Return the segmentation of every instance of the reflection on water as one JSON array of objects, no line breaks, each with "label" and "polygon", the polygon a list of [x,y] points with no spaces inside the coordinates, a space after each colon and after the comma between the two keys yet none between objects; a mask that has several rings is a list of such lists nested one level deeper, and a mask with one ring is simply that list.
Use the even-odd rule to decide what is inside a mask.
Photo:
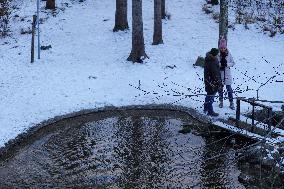
[{"label": "reflection on water", "polygon": [[[238,184],[238,179],[239,171],[236,171],[236,160],[234,159],[235,153],[233,149],[227,148],[223,145],[226,145],[226,141],[217,145],[209,145],[215,142],[213,141],[219,140],[219,138],[215,138],[214,136],[209,138],[205,138],[207,144],[204,149],[202,156],[202,170],[201,174],[202,178],[202,183],[201,183],[204,188],[244,188]],[[227,154],[223,156],[219,155],[225,153]]]},{"label": "reflection on water", "polygon": [[0,168],[0,188],[28,188],[32,186],[36,188],[147,188],[244,188],[236,179],[239,173],[233,162],[234,152],[222,157],[210,160],[213,155],[222,152],[227,152],[230,148],[220,145],[209,145],[216,139],[212,138],[206,139],[191,133],[185,135],[178,132],[182,125],[194,121],[182,114],[180,115],[167,112],[157,115],[152,112],[144,113],[139,114],[125,114],[113,115],[106,118],[90,121],[70,127],[68,125],[59,131],[49,134],[24,149],[4,166]]},{"label": "reflection on water", "polygon": [[168,127],[166,129],[165,118],[160,118],[150,119],[139,117],[131,117],[126,119],[119,119],[117,126],[116,124],[115,135],[117,140],[117,144],[114,149],[114,156],[119,166],[121,173],[118,179],[119,186],[123,188],[164,188],[166,179],[166,166],[169,162],[169,143],[167,140],[169,134]]}]

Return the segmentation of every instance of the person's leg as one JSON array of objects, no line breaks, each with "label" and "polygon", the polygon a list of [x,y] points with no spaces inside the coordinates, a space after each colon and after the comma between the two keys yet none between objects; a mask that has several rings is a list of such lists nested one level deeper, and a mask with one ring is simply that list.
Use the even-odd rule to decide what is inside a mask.
[{"label": "person's leg", "polygon": [[222,87],[220,87],[219,91],[218,89],[219,98],[220,102],[222,100],[223,102],[223,84]]},{"label": "person's leg", "polygon": [[213,106],[212,106],[214,99],[214,94],[212,95],[207,93],[206,98],[205,96],[204,111],[212,112],[213,110]]},{"label": "person's leg", "polygon": [[210,99],[210,96],[207,94],[205,98],[204,109],[203,111],[206,112],[209,110],[209,105],[210,101],[209,103]]},{"label": "person's leg", "polygon": [[226,85],[226,88],[228,93],[229,101],[232,102],[233,102],[233,91],[231,85]]},{"label": "person's leg", "polygon": [[217,116],[220,114],[215,113],[213,109],[213,104],[216,93],[213,94],[209,96],[208,109],[208,115],[213,116]]},{"label": "person's leg", "polygon": [[231,85],[226,85],[226,86],[228,93],[228,94],[230,105],[229,107],[233,110],[235,110],[235,108],[233,100],[233,91]]},{"label": "person's leg", "polygon": [[210,95],[208,99],[208,111],[209,113],[213,112],[213,108],[214,96],[212,95]]}]

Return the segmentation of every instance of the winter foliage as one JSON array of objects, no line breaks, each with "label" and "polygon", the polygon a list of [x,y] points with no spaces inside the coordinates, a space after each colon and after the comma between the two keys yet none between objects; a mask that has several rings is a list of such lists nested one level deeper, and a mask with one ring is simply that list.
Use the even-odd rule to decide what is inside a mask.
[{"label": "winter foliage", "polygon": [[12,0],[0,0],[0,37],[4,37],[8,34],[9,28],[9,22],[11,11],[11,3],[10,1]]},{"label": "winter foliage", "polygon": [[284,32],[284,1],[282,0],[230,0],[230,6],[235,13],[235,22],[240,24],[241,23],[246,25],[248,24],[257,23],[262,27],[263,31],[271,33],[270,34],[270,36],[274,36],[277,33],[283,34]]}]

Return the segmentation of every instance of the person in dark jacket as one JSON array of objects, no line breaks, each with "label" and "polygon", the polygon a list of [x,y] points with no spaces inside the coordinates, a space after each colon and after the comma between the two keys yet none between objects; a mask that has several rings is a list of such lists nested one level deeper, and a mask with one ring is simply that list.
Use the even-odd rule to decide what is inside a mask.
[{"label": "person in dark jacket", "polygon": [[204,112],[208,112],[209,117],[210,116],[218,116],[219,114],[214,112],[213,107],[214,98],[217,92],[220,88],[222,85],[221,77],[218,59],[217,56],[219,52],[219,50],[215,48],[212,48],[211,51],[206,54],[204,69],[204,76],[205,90],[207,94],[205,98],[204,108]]}]

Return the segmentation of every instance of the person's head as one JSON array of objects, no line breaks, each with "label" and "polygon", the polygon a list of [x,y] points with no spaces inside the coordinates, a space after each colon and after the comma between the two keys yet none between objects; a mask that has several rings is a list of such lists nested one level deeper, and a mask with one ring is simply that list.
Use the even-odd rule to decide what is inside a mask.
[{"label": "person's head", "polygon": [[226,39],[222,38],[219,43],[219,48],[220,52],[226,52],[227,50],[227,43]]},{"label": "person's head", "polygon": [[210,54],[215,57],[216,56],[218,55],[219,51],[217,48],[213,48],[210,50]]}]

